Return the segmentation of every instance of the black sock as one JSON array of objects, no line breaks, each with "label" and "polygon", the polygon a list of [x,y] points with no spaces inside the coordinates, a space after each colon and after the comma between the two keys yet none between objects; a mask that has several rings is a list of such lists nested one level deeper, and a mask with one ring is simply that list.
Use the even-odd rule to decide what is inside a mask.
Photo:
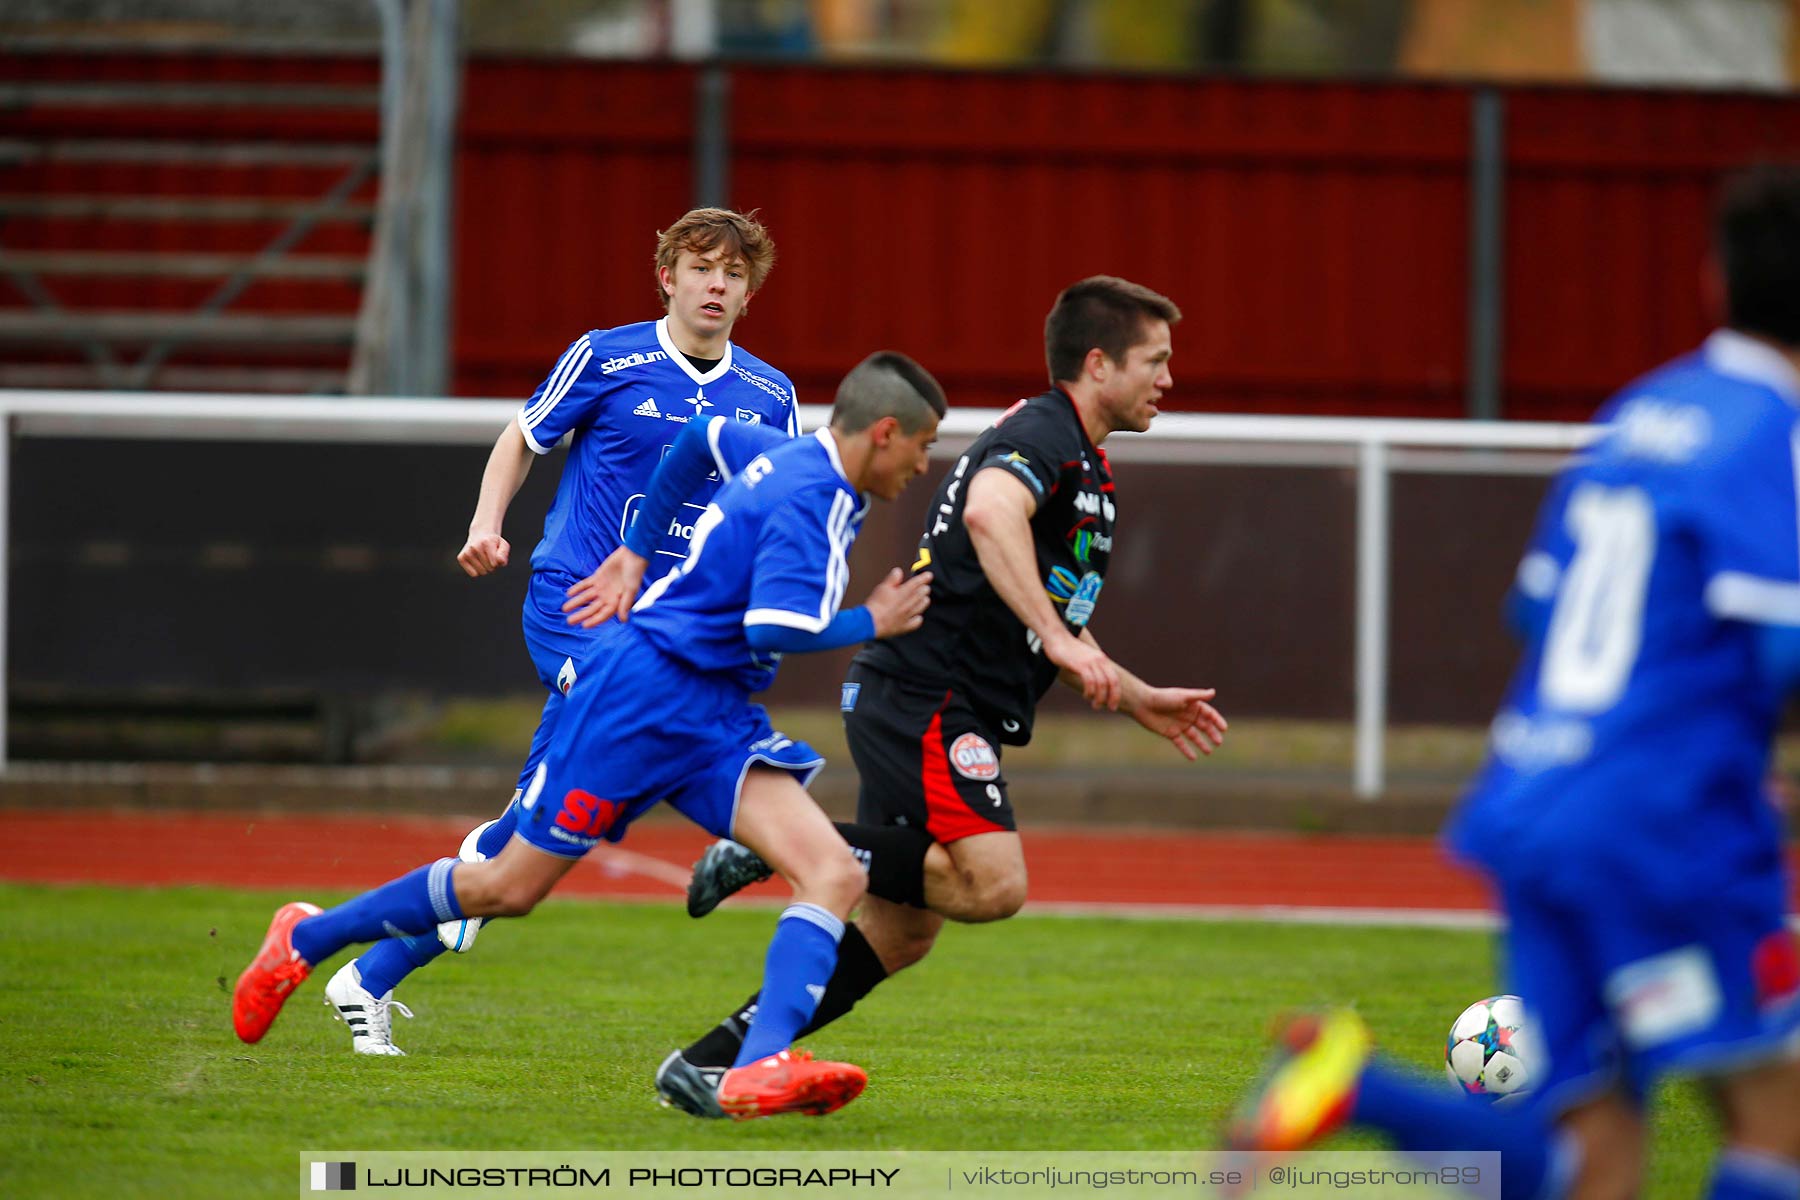
[{"label": "black sock", "polygon": [[[860,999],[887,977],[887,971],[854,922],[847,924],[840,946],[837,965],[812,1019],[796,1036],[808,1034],[847,1014]],[[707,1067],[729,1067],[736,1059],[760,997],[759,992],[754,994],[731,1015],[682,1052],[684,1057],[692,1065]]]},{"label": "black sock", "polygon": [[840,943],[837,964],[811,1020],[796,1034],[797,1038],[814,1032],[848,1013],[860,1000],[889,975],[878,956],[854,923],[848,923]]},{"label": "black sock", "polygon": [[683,1051],[683,1057],[692,1065],[705,1067],[730,1067],[735,1061],[760,998],[760,990],[752,995],[737,1010]]},{"label": "black sock", "polygon": [[935,839],[923,831],[900,826],[872,826],[837,821],[835,828],[851,847],[869,874],[868,893],[892,902],[924,909],[924,860]]}]

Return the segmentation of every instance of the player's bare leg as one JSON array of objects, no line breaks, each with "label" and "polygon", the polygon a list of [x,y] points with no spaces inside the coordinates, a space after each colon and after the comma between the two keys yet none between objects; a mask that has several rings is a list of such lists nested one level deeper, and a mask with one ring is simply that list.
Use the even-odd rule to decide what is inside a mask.
[{"label": "player's bare leg", "polygon": [[982,923],[1004,919],[1015,914],[1024,904],[1027,894],[1028,879],[1021,839],[1017,832],[997,831],[964,837],[948,845],[934,845],[925,858],[925,896],[927,907],[946,918],[966,923]]},{"label": "player's bare leg", "polygon": [[857,915],[857,925],[889,975],[921,961],[931,950],[947,918],[936,913],[895,903],[870,895],[865,898]]},{"label": "player's bare leg", "polygon": [[790,774],[756,764],[746,774],[732,838],[756,853],[792,887],[795,902],[816,904],[844,920],[864,894],[867,878],[842,838],[815,801]]},{"label": "player's bare leg", "polygon": [[717,1101],[722,1110],[740,1119],[794,1112],[822,1116],[853,1100],[866,1086],[866,1073],[850,1063],[813,1062],[805,1052],[791,1046],[793,1037],[810,1019],[834,969],[845,920],[863,894],[866,878],[845,842],[800,784],[788,773],[753,765],[744,778],[732,837],[758,854],[790,884],[795,898],[783,914],[770,945],[758,1019],[718,1086]]},{"label": "player's bare leg", "polygon": [[1634,1103],[1615,1093],[1601,1097],[1566,1112],[1558,1123],[1559,1129],[1572,1136],[1580,1150],[1580,1164],[1566,1194],[1566,1200],[1628,1200],[1642,1193],[1646,1137],[1643,1114]]},{"label": "player's bare leg", "polygon": [[1741,1170],[1774,1178],[1800,1176],[1800,1061],[1789,1059],[1753,1067],[1718,1080],[1713,1091],[1724,1124],[1724,1143],[1717,1171]]},{"label": "player's bare leg", "polygon": [[471,917],[513,917],[527,915],[579,860],[546,853],[515,836],[494,858],[461,864],[455,875],[456,894],[465,915]]}]

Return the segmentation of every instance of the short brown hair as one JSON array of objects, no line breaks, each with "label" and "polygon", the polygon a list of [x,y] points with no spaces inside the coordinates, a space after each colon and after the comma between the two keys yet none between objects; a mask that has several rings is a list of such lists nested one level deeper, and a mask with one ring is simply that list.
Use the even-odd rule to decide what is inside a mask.
[{"label": "short brown hair", "polygon": [[1114,363],[1122,363],[1131,347],[1142,341],[1146,322],[1159,318],[1172,326],[1181,320],[1181,311],[1172,301],[1148,288],[1114,276],[1093,276],[1068,286],[1058,297],[1045,321],[1046,359],[1052,384],[1077,378],[1089,351],[1097,347]]},{"label": "short brown hair", "polygon": [[748,291],[758,291],[774,265],[776,254],[775,244],[766,227],[759,222],[755,209],[747,215],[721,208],[700,208],[688,212],[666,230],[659,232],[654,264],[657,272],[657,295],[666,309],[669,298],[661,286],[660,273],[663,268],[673,269],[681,252],[686,250],[703,255],[722,248],[728,259],[738,259],[746,265],[749,274]]}]

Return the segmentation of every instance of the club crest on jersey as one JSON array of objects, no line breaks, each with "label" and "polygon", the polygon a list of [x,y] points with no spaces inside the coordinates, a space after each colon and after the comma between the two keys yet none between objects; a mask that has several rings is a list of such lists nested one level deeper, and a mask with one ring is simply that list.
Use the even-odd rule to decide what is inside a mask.
[{"label": "club crest on jersey", "polygon": [[762,420],[761,414],[756,411],[739,407],[735,409],[736,420],[740,423],[751,425],[760,425]]},{"label": "club crest on jersey", "polygon": [[959,736],[950,748],[948,757],[956,772],[966,778],[980,782],[992,781],[998,777],[1000,769],[999,760],[992,746],[978,734],[971,732]]}]

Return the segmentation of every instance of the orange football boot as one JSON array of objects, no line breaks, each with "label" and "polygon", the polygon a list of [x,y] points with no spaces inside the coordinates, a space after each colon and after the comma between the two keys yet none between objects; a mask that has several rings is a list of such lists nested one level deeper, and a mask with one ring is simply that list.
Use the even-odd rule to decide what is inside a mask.
[{"label": "orange football boot", "polygon": [[311,975],[312,966],[301,959],[292,944],[292,930],[299,921],[322,912],[318,906],[304,902],[289,902],[276,911],[258,954],[238,979],[233,996],[233,1020],[237,1036],[246,1043],[255,1043],[262,1038],[273,1023],[288,996]]},{"label": "orange football boot", "polygon": [[864,1089],[868,1079],[863,1069],[848,1063],[814,1061],[809,1053],[796,1047],[728,1071],[719,1083],[718,1100],[724,1111],[738,1121],[793,1112],[816,1116],[832,1113],[856,1098]]}]

